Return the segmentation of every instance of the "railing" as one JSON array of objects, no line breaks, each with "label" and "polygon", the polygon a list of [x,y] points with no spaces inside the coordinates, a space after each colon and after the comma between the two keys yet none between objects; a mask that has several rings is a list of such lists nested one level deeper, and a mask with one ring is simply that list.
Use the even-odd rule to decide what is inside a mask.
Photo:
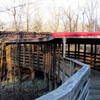
[{"label": "railing", "polygon": [[[83,50],[82,52],[80,48],[80,51],[66,51],[66,57],[71,57],[69,58],[77,59],[82,62],[84,62],[90,65],[92,66],[90,67],[96,67],[100,65],[100,60],[99,62],[100,57],[100,53],[99,52],[97,53],[93,51],[93,52],[89,51],[85,51]],[[96,51],[96,46],[95,49]],[[91,51],[91,48],[90,49]]]},{"label": "railing", "polygon": [[18,41],[23,42],[30,42],[37,41],[35,42],[44,41],[51,40],[50,35],[51,37],[50,33],[46,32],[37,33],[35,32],[0,32],[0,39],[1,37],[0,43],[2,41],[6,41],[7,43],[11,43],[20,42]]},{"label": "railing", "polygon": [[90,67],[86,64],[79,62],[79,61],[68,58],[65,58],[61,60],[60,67],[60,77],[62,81],[62,85],[56,89],[43,96],[36,99],[37,100],[86,100],[88,99],[89,91],[89,82],[90,78],[89,80],[90,72]]}]

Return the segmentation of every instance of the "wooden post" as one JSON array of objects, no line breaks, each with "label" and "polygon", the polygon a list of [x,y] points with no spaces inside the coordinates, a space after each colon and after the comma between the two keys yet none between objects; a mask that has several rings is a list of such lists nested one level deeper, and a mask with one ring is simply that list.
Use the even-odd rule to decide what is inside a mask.
[{"label": "wooden post", "polygon": [[95,52],[94,57],[94,63],[96,66],[96,61],[97,49],[97,44],[95,44],[95,49],[94,54]]},{"label": "wooden post", "polygon": [[49,77],[49,91],[53,90],[52,89],[52,84],[51,80],[52,68],[52,57],[53,59],[52,54],[52,44],[50,42],[50,57],[51,55],[50,60],[50,64]]},{"label": "wooden post", "polygon": [[[44,48],[45,55],[44,62],[44,82],[46,82],[46,74],[47,62],[47,50]],[[44,47],[48,47],[47,46],[47,44],[44,44]]]},{"label": "wooden post", "polygon": [[70,57],[70,44],[68,42],[68,57]]},{"label": "wooden post", "polygon": [[5,81],[6,79],[7,72],[6,74],[7,70],[6,65],[6,52],[5,48],[6,50],[6,46],[3,42],[2,47],[2,51],[1,64],[1,71],[2,69],[1,76],[1,81]]},{"label": "wooden post", "polygon": [[30,47],[29,46],[30,50],[30,59],[29,57],[30,61],[30,65],[31,69],[30,67],[31,72],[31,76],[32,82],[34,80],[35,76],[35,71],[33,67],[34,67],[33,64],[33,56],[32,51],[33,47],[32,49],[32,44],[29,45]]},{"label": "wooden post", "polygon": [[3,61],[4,63],[3,58],[4,52],[3,54],[4,49],[4,45],[2,43],[1,45],[1,65],[0,63],[1,67],[1,75],[0,79],[1,77],[0,82],[3,80]]},{"label": "wooden post", "polygon": [[58,66],[57,64],[58,70],[58,75],[57,82],[59,85],[60,81],[60,50],[61,44],[58,44]]},{"label": "wooden post", "polygon": [[76,55],[77,45],[75,42],[75,58],[76,60]]},{"label": "wooden post", "polygon": [[[56,52],[57,53],[56,49],[57,47],[56,48],[57,44],[58,43],[54,43],[54,66],[53,64],[54,72],[54,77],[53,75],[54,79],[54,88],[58,87],[57,86],[56,84],[57,80],[56,76],[57,64],[56,66],[57,58],[56,54],[57,56]],[[65,51],[65,53],[66,53],[66,52]]]},{"label": "wooden post", "polygon": [[22,44],[23,50],[22,48],[23,52],[23,67],[27,66],[26,65],[25,63],[25,59],[26,49],[25,51],[26,47],[25,49],[26,45],[24,44]]},{"label": "wooden post", "polygon": [[63,37],[63,58],[65,58],[66,54],[66,37]]},{"label": "wooden post", "polygon": [[78,59],[80,59],[80,56],[79,58],[80,54],[80,44],[78,44]]},{"label": "wooden post", "polygon": [[39,43],[37,46],[37,59],[38,57],[37,62],[37,66],[39,69]]},{"label": "wooden post", "polygon": [[84,44],[84,63],[86,60],[86,44]]},{"label": "wooden post", "polygon": [[92,60],[93,55],[92,57],[93,53],[93,44],[91,44],[91,59],[90,64],[93,64],[93,60],[92,62],[93,58]]}]

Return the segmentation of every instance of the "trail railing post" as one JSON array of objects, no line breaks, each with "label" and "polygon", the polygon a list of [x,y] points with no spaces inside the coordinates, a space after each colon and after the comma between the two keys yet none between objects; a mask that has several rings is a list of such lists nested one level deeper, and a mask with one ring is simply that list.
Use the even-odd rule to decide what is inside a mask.
[{"label": "trail railing post", "polygon": [[66,54],[66,37],[64,37],[62,38],[63,42],[63,58],[65,58]]}]

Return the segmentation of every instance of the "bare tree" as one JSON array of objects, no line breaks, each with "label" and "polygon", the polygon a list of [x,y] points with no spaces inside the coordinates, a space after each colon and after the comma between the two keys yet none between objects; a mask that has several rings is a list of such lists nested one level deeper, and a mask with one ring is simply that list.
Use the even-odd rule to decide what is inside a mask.
[{"label": "bare tree", "polygon": [[12,22],[12,27],[14,31],[18,31],[18,26],[17,13],[17,8],[15,6],[15,2],[16,4],[15,0],[13,0],[12,3],[12,7],[11,8],[7,8],[7,7],[5,8],[9,10],[6,12],[10,15],[8,16],[11,16],[13,21]]},{"label": "bare tree", "polygon": [[29,30],[29,0],[27,0],[26,9],[26,22],[27,24],[26,23],[27,27],[27,33]]},{"label": "bare tree", "polygon": [[85,8],[83,13],[84,13],[87,18],[88,21],[87,26],[87,31],[92,32],[90,31],[95,31],[95,27],[97,18],[97,13],[96,15],[97,11],[96,13],[97,7],[97,0],[91,0],[89,1],[91,2],[87,3],[87,7]]},{"label": "bare tree", "polygon": [[64,13],[63,14],[62,18],[64,29],[64,31],[67,31],[72,32],[77,31],[78,23],[78,21],[79,17],[77,13],[77,15],[72,12],[69,10],[65,11],[67,10],[63,10]]},{"label": "bare tree", "polygon": [[17,23],[16,14],[17,14],[16,11],[17,13],[15,6],[12,11],[13,19],[13,23],[15,31],[18,31]]},{"label": "bare tree", "polygon": [[[16,6],[18,7],[14,6],[11,12],[13,17],[13,22],[15,31],[20,31],[22,28],[22,17],[24,10],[23,12],[23,7],[26,5],[23,4],[18,6]],[[14,1],[14,5],[16,3],[15,0]],[[22,3],[23,3],[23,2],[22,1]]]},{"label": "bare tree", "polygon": [[56,32],[57,32],[58,28],[59,28],[60,20],[60,16],[59,12],[57,13],[55,9],[54,12],[52,15],[52,22],[50,26],[51,31]]},{"label": "bare tree", "polygon": [[60,8],[58,7],[56,7],[56,0],[51,0],[51,2],[52,6],[50,7],[49,7],[48,11],[50,12],[50,16],[48,24],[49,24],[50,31],[53,32],[57,32],[59,28],[60,24]]},{"label": "bare tree", "polygon": [[43,25],[42,18],[39,16],[37,16],[34,20],[32,27],[33,27],[33,31],[38,32],[42,32]]},{"label": "bare tree", "polygon": [[20,1],[22,4],[18,3],[20,4],[16,5],[16,0],[10,0],[12,1],[9,7],[9,4],[5,3],[7,4],[3,4],[4,10],[1,12],[6,12],[4,13],[8,14],[10,20],[11,18],[11,23],[10,21],[11,25],[11,26],[8,27],[12,29],[10,30],[19,31],[20,31],[22,27],[22,21],[23,9],[25,5],[23,2],[22,0],[22,2]]},{"label": "bare tree", "polygon": [[1,31],[5,29],[4,28],[5,24],[1,21],[0,22],[0,29]]}]

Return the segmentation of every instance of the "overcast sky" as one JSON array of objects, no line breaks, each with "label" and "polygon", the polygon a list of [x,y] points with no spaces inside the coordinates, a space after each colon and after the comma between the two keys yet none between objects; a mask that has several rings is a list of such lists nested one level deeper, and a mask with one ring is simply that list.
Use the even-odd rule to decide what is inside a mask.
[{"label": "overcast sky", "polygon": [[[30,4],[30,8],[29,6],[30,10],[30,13],[36,13],[36,12],[38,9],[42,11],[40,13],[43,18],[44,16],[44,20],[46,15],[47,17],[49,13],[50,14],[52,11],[54,6],[56,9],[56,10],[59,9],[64,9],[62,8],[66,9],[70,9],[74,12],[78,12],[78,10],[81,15],[82,11],[82,8],[85,8],[87,6],[87,2],[89,2],[89,0],[19,0],[15,0],[16,4],[15,2],[15,5],[13,2],[14,0],[0,0],[0,20],[5,22],[9,22],[13,19],[12,18],[10,14],[12,13],[8,13],[10,12],[6,10],[9,9],[15,6],[21,5],[22,4],[26,4],[27,2],[28,1]],[[98,7],[97,12],[98,12],[98,19],[100,14],[99,11],[100,13],[100,8]],[[98,4],[97,2],[98,5],[96,6],[99,6],[100,3],[100,1],[98,0],[97,0]],[[20,8],[19,6],[18,10]],[[33,18],[33,16],[30,17]]]}]

